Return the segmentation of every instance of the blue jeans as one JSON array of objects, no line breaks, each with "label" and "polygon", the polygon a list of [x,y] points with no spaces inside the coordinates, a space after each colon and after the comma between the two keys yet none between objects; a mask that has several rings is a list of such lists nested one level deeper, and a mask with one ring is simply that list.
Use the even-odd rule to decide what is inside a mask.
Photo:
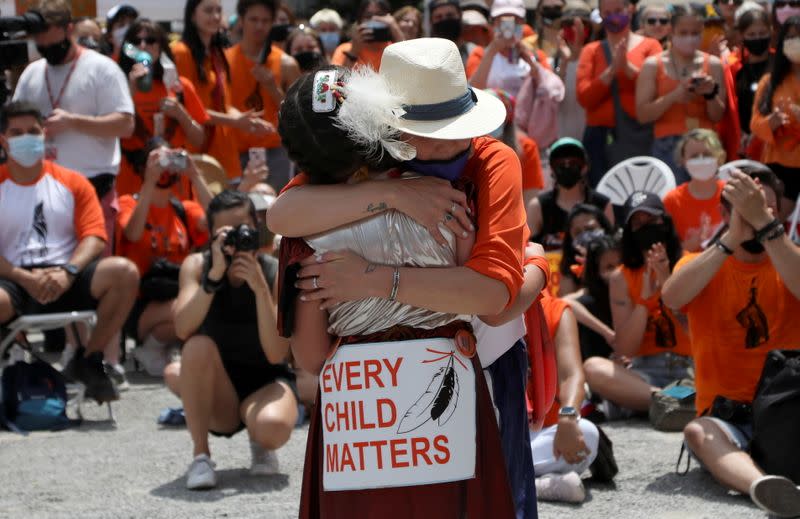
[{"label": "blue jeans", "polygon": [[501,442],[518,519],[537,519],[535,477],[529,431],[525,395],[528,367],[528,358],[524,340],[520,339],[513,346],[486,369],[491,375],[492,389],[494,404],[500,415],[499,426]]},{"label": "blue jeans", "polygon": [[666,163],[674,173],[676,185],[680,185],[690,180],[688,173],[683,167],[678,165],[675,160],[675,149],[682,136],[678,135],[658,138],[654,140],[652,150],[652,156]]},{"label": "blue jeans", "polygon": [[589,157],[590,164],[589,165],[588,180],[591,187],[595,188],[609,168],[609,160],[606,153],[610,128],[595,126],[586,126],[583,137],[583,144]]}]

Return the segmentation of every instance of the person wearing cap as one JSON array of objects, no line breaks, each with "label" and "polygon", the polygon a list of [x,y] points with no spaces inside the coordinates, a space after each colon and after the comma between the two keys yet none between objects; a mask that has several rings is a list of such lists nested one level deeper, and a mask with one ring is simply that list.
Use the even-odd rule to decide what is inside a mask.
[{"label": "person wearing cap", "polygon": [[561,248],[569,211],[576,205],[581,203],[593,205],[600,209],[613,225],[614,217],[613,210],[609,198],[595,191],[589,184],[587,177],[590,165],[586,151],[581,142],[571,137],[564,137],[552,144],[548,150],[550,167],[554,182],[553,189],[540,194],[532,200],[527,209],[528,221],[533,241],[542,244],[546,250],[557,250]]},{"label": "person wearing cap", "polygon": [[586,110],[578,103],[577,94],[577,77],[578,61],[584,46],[591,41],[593,33],[593,25],[590,18],[591,12],[589,5],[581,0],[569,0],[565,6],[560,20],[559,43],[558,51],[553,59],[553,68],[562,80],[565,86],[565,93],[563,101],[559,104],[558,119],[559,136],[582,139],[586,125]]},{"label": "person wearing cap", "polygon": [[[522,274],[522,252],[527,241],[519,161],[507,146],[485,135],[501,125],[506,115],[501,102],[488,94],[468,87],[456,44],[443,39],[418,39],[389,46],[384,53],[380,73],[389,91],[396,92],[405,113],[390,124],[401,132],[401,139],[416,149],[416,159],[405,162],[404,168],[424,174],[419,180],[392,180],[287,189],[277,200],[270,215],[270,229],[284,236],[309,236],[357,221],[369,215],[396,208],[424,226],[442,244],[441,225],[468,237],[471,224],[464,220],[463,195],[451,189],[450,180],[472,181],[478,193],[472,216],[476,218],[477,236],[471,255],[463,266],[437,269],[400,267],[395,281],[394,268],[377,266],[370,278],[364,278],[365,260],[352,253],[329,253],[304,261],[298,284],[303,298],[326,308],[341,301],[359,301],[371,295],[387,299],[396,283],[396,300],[430,310],[482,316],[499,328],[484,326],[475,320],[481,364],[491,372],[494,398],[499,410],[503,453],[509,472],[518,517],[535,517],[535,502],[532,464],[521,453],[529,452],[526,411],[523,400],[527,361],[521,338],[526,334],[521,313],[532,304],[543,286],[548,267],[541,256]],[[304,207],[305,218],[296,218],[297,208]],[[301,185],[305,180],[300,175],[289,186]]]},{"label": "person wearing cap", "polygon": [[559,38],[561,33],[561,20],[566,4],[565,0],[540,0],[536,7],[536,23],[535,28],[537,36],[536,46],[541,49],[549,59],[553,59],[557,55],[560,44]]},{"label": "person wearing cap", "polygon": [[481,47],[485,47],[491,43],[492,37],[491,27],[486,17],[479,10],[471,9],[462,11],[462,40],[467,44],[473,44]]},{"label": "person wearing cap", "polygon": [[344,22],[338,12],[332,9],[325,8],[316,12],[309,20],[309,25],[318,33],[327,59],[331,58],[333,53],[340,43],[341,39],[341,33],[344,26]]},{"label": "person wearing cap", "polygon": [[692,364],[689,338],[682,325],[661,299],[661,290],[682,253],[680,242],[673,223],[660,198],[654,193],[635,191],[626,201],[624,207],[625,218],[622,234],[622,266],[612,274],[609,283],[613,327],[616,333],[613,360],[597,357],[588,358],[584,364],[586,379],[592,391],[606,400],[605,412],[608,419],[628,417],[637,412],[648,412],[652,394],[674,381],[687,377]]},{"label": "person wearing cap", "polygon": [[465,42],[462,36],[464,28],[461,6],[457,0],[432,0],[428,5],[431,28],[431,37],[447,39],[454,42],[458,47],[462,58],[462,62],[466,64],[468,58],[475,46],[474,44]]},{"label": "person wearing cap", "polygon": [[105,33],[106,43],[109,45],[111,57],[116,60],[119,58],[124,37],[132,22],[138,18],[139,14],[137,9],[131,5],[127,4],[117,4],[108,11],[106,17],[106,29]]},{"label": "person wearing cap", "polygon": [[[701,253],[687,255],[679,262],[662,292],[664,303],[686,314],[694,353],[697,418],[684,428],[684,438],[690,451],[720,484],[750,497],[753,502],[773,516],[792,517],[800,515],[800,488],[787,478],[766,474],[750,454],[758,451],[750,448],[754,430],[752,412],[725,412],[725,407],[751,408],[769,351],[777,349],[797,349],[800,344],[800,327],[796,324],[800,310],[800,251],[787,235],[779,218],[783,185],[773,172],[762,166],[741,171],[734,170],[722,193],[720,210],[727,227],[714,244]],[[780,456],[782,446],[778,445],[773,455]],[[796,420],[797,416],[786,416],[785,421]]]}]

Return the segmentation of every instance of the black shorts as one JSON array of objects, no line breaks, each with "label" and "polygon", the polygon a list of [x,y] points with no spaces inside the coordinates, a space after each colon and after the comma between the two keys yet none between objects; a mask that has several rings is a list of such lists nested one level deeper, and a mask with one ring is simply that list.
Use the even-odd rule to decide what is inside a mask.
[{"label": "black shorts", "polygon": [[769,163],[768,166],[784,184],[784,197],[793,201],[796,201],[800,192],[800,168],[784,166],[777,163]]},{"label": "black shorts", "polygon": [[[91,263],[79,273],[72,285],[59,299],[51,303],[44,305],[35,300],[20,286],[9,280],[0,278],[0,289],[9,295],[15,316],[66,312],[86,310],[95,310],[99,302],[91,295],[91,284],[99,260]],[[45,267],[31,267],[35,268],[47,268]]]}]

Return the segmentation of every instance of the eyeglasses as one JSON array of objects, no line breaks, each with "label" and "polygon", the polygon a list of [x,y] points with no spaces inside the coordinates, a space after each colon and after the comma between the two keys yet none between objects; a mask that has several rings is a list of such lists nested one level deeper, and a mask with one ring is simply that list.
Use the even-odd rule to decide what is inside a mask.
[{"label": "eyeglasses", "polygon": [[139,38],[135,38],[131,40],[131,43],[135,45],[135,46],[139,46],[143,43],[144,43],[148,45],[153,45],[157,43],[158,39],[157,38],[152,36],[147,36],[149,37]]},{"label": "eyeglasses", "polygon": [[649,25],[654,25],[652,26],[659,24],[663,26],[669,25],[671,19],[667,18],[647,18],[646,20],[646,24]]}]

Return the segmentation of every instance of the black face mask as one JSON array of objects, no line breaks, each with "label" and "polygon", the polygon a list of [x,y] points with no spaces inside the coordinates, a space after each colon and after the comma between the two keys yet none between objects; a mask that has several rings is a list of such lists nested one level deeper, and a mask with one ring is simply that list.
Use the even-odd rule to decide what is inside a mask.
[{"label": "black face mask", "polygon": [[304,72],[308,72],[316,69],[319,65],[322,59],[321,53],[312,51],[307,51],[294,54],[292,56],[297,62],[300,68]]},{"label": "black face mask", "polygon": [[654,244],[661,243],[666,246],[666,242],[668,230],[666,224],[662,223],[660,224],[649,224],[645,225],[633,233],[640,250],[645,253],[651,249]]},{"label": "black face mask", "polygon": [[53,66],[62,64],[66,58],[72,45],[70,40],[65,37],[64,40],[47,46],[37,45],[37,49],[40,55],[45,58],[48,63]]},{"label": "black face mask", "polygon": [[562,8],[557,6],[546,6],[542,8],[541,13],[542,17],[547,25],[551,25],[557,19],[561,18],[562,14]]},{"label": "black face mask", "polygon": [[741,247],[747,252],[751,254],[760,254],[765,252],[765,248],[763,244],[754,238],[740,243]]},{"label": "black face mask", "polygon": [[462,30],[462,24],[460,19],[456,18],[450,18],[434,23],[432,26],[432,36],[450,40],[454,42],[460,38]]},{"label": "black face mask", "polygon": [[554,168],[555,181],[558,185],[568,189],[573,187],[579,183],[582,179],[582,166],[578,165],[562,165]]},{"label": "black face mask", "polygon": [[282,42],[286,40],[291,27],[290,24],[277,24],[273,25],[270,31],[269,36],[270,41],[275,42]]},{"label": "black face mask", "polygon": [[744,46],[750,54],[757,56],[763,55],[765,53],[769,50],[770,38],[760,38],[756,39],[747,39],[743,40]]}]

